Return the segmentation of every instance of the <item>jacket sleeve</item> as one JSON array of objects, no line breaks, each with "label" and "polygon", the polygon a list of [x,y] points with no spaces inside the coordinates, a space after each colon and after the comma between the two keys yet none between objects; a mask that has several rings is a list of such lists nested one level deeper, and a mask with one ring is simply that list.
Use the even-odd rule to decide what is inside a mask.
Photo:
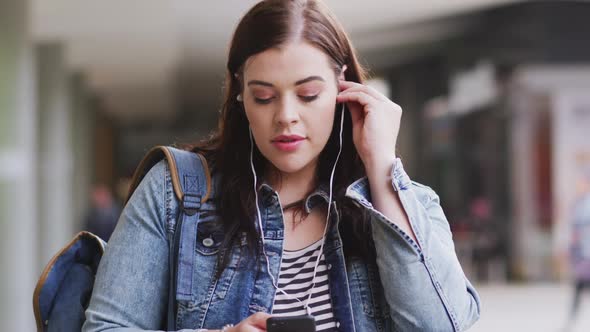
[{"label": "jacket sleeve", "polygon": [[347,189],[347,196],[355,200],[360,207],[367,210],[371,216],[373,237],[376,249],[376,260],[393,324],[400,331],[462,331],[468,329],[480,316],[480,299],[475,289],[465,276],[456,255],[449,225],[440,204],[438,196],[432,189],[412,181],[405,172],[400,159],[398,158],[391,171],[393,189],[398,195],[416,236],[418,243],[373,207],[370,201],[370,190],[367,178],[359,179]]},{"label": "jacket sleeve", "polygon": [[168,255],[169,251],[166,228],[168,215],[173,194],[167,183],[168,171],[166,161],[161,161],[151,169],[139,185],[122,212],[115,230],[109,241],[99,266],[93,290],[82,331],[88,332],[107,331],[115,332],[124,331],[151,331],[161,329],[166,318],[168,286]]}]

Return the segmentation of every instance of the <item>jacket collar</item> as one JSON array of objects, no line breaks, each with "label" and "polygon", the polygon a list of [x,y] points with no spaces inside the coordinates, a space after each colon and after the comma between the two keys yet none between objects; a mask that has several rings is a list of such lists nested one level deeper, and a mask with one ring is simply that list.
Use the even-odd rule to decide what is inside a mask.
[{"label": "jacket collar", "polygon": [[[305,208],[307,213],[310,213],[311,210],[319,204],[327,204],[329,201],[329,185],[325,183],[321,183],[316,189],[305,198]],[[259,194],[265,204],[278,203],[278,195],[276,192],[268,183],[265,182],[260,185],[259,190]]]}]

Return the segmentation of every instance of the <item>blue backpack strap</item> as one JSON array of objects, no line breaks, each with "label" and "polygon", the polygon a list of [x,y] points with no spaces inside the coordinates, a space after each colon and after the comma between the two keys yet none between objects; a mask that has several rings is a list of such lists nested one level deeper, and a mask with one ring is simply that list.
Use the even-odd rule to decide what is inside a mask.
[{"label": "blue backpack strap", "polygon": [[209,170],[205,158],[201,155],[193,152],[182,150],[176,148],[164,146],[156,146],[149,151],[142,160],[136,170],[131,181],[127,197],[125,203],[129,200],[131,196],[141,181],[153,166],[163,159],[167,161],[171,175],[172,182],[175,195],[181,203],[183,199],[183,184],[179,175],[176,161],[177,155],[180,160],[184,160],[183,155],[193,155],[201,160],[201,164],[195,163],[194,165],[202,170],[206,179],[206,193],[202,199],[203,204],[208,200],[211,189],[211,182]]},{"label": "blue backpack strap", "polygon": [[187,300],[191,298],[192,291],[193,269],[197,231],[201,205],[208,200],[211,189],[211,179],[206,160],[202,155],[192,152],[164,146],[157,146],[149,151],[140,164],[131,183],[128,199],[150,169],[161,160],[165,158],[168,164],[175,194],[179,202],[179,212],[170,245],[169,270],[170,270],[168,307],[167,318],[167,330],[175,330],[176,300]]},{"label": "blue backpack strap", "polygon": [[[197,154],[173,148],[167,148],[171,153],[174,159],[177,175],[182,189],[183,195],[180,201],[180,210],[176,226],[175,237],[179,241],[178,246],[177,266],[176,291],[177,300],[190,300],[192,293],[192,280],[194,256],[195,255],[197,234],[197,227],[200,215],[201,204],[205,202],[208,198],[208,188],[210,185],[210,179],[204,158]],[[176,234],[180,234],[179,238]]]}]

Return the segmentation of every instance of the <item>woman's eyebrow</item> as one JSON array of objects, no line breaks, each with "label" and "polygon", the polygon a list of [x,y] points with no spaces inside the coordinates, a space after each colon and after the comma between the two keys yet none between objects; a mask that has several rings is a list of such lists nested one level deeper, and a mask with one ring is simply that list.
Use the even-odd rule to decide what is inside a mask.
[{"label": "woman's eyebrow", "polygon": [[300,85],[306,83],[310,81],[317,80],[324,82],[326,81],[321,77],[319,76],[311,76],[304,79],[300,80],[296,82],[295,81],[295,85]]},{"label": "woman's eyebrow", "polygon": [[[316,80],[324,82],[326,81],[320,76],[310,76],[306,78],[301,80],[296,81],[295,84],[296,86],[299,85],[315,80]],[[252,80],[247,83],[248,86],[253,85],[259,85],[271,87],[275,86],[271,83],[259,80]]]}]

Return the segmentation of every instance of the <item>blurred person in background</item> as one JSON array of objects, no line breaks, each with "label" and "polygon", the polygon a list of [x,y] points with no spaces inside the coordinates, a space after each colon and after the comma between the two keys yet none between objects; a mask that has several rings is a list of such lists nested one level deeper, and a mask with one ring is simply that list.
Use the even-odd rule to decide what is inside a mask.
[{"label": "blurred person in background", "polygon": [[570,249],[570,258],[574,281],[574,293],[569,320],[570,325],[575,321],[579,308],[583,291],[590,288],[590,170],[587,170],[578,182],[577,187],[578,196],[573,206],[572,213],[572,237]]},{"label": "blurred person in background", "polygon": [[494,219],[492,202],[488,197],[482,196],[478,196],[472,199],[470,206],[470,214],[471,224],[473,228],[473,247],[472,258],[477,278],[480,281],[498,281],[499,275],[498,266],[502,266],[501,259],[506,255],[500,234],[501,225]]},{"label": "blurred person in background", "polygon": [[120,206],[107,186],[102,184],[98,184],[91,190],[91,205],[85,216],[85,230],[89,231],[103,239],[104,241],[108,241],[115,227],[121,211]]},{"label": "blurred person in background", "polygon": [[194,264],[191,271],[177,277],[183,291],[176,290],[176,312],[167,317],[169,290],[169,234],[181,209],[173,191],[168,164],[162,160],[147,173],[127,203],[99,266],[83,332],[159,330],[172,320],[181,331],[218,330],[229,332],[266,331],[266,320],[272,316],[302,316],[316,325],[316,331],[462,331],[470,327],[480,316],[479,294],[467,279],[455,254],[451,232],[437,195],[431,188],[411,181],[395,151],[401,118],[401,108],[382,94],[363,84],[365,75],[346,33],[324,4],[317,0],[271,0],[259,2],[239,21],[230,44],[225,83],[225,94],[217,133],[189,149],[202,154],[210,167],[212,195],[201,207],[203,217],[198,223],[192,255],[184,264]]}]

